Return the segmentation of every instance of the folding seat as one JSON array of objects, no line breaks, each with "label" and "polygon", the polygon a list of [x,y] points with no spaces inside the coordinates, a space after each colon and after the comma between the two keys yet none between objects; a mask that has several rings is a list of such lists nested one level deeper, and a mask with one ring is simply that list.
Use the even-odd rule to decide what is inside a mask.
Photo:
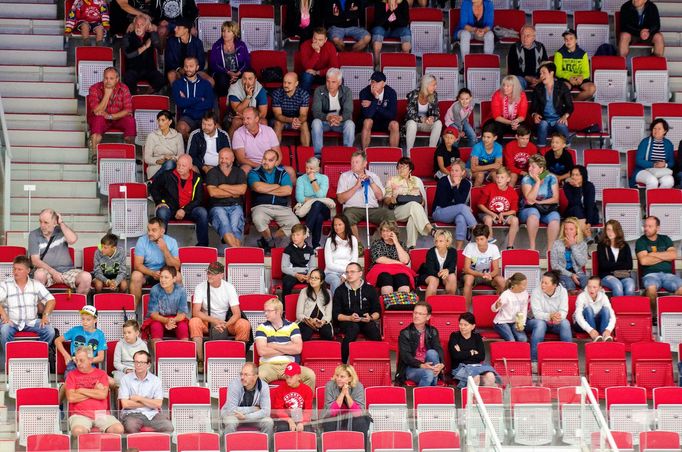
[{"label": "folding seat", "polygon": [[637,149],[642,138],[646,135],[645,131],[646,127],[644,115],[644,107],[641,103],[629,102],[611,102],[607,106],[611,148],[624,152],[630,149]]},{"label": "folding seat", "polygon": [[595,6],[595,2],[592,0],[557,0],[557,7],[569,14],[573,14],[575,11],[596,9]]},{"label": "folding seat", "polygon": [[618,56],[594,56],[591,60],[592,80],[596,86],[594,101],[601,104],[607,104],[610,102],[626,102],[629,98],[626,61],[624,57]]},{"label": "folding seat", "polygon": [[589,343],[585,344],[585,376],[589,382],[590,386],[596,389],[602,398],[605,394],[605,389],[614,386],[627,386],[627,374],[625,345],[617,342],[604,342],[602,343]]},{"label": "folding seat", "polygon": [[477,103],[485,100],[489,100],[500,85],[500,59],[498,55],[476,54],[469,54],[465,56],[464,63],[465,85],[472,93],[473,97],[473,101]]},{"label": "folding seat", "polygon": [[416,387],[413,392],[414,409],[416,418],[416,432],[437,431],[457,431],[457,409],[455,405],[455,396],[453,388],[435,386],[433,387]]},{"label": "folding seat", "polygon": [[621,0],[600,0],[601,10],[606,12],[610,14],[619,13],[622,2],[619,1]]},{"label": "folding seat", "polygon": [[521,11],[547,10],[550,10],[554,9],[554,0],[518,0],[519,7]]},{"label": "folding seat", "polygon": [[[633,435],[629,432],[611,430],[611,434],[614,440],[615,444],[619,451],[624,451],[633,452]],[[602,436],[601,432],[594,432],[591,436],[591,440],[592,450],[606,450],[611,447],[609,444],[608,439]]]},{"label": "folding seat", "polygon": [[231,19],[231,8],[229,4],[224,4],[217,1],[214,3],[203,3],[197,2],[199,16],[197,19],[197,26],[198,36],[203,44],[205,53],[211,50],[212,44],[222,37],[222,24],[226,21]]},{"label": "folding seat", "polygon": [[[482,401],[493,424],[498,438],[502,441],[506,433],[505,421],[504,418],[505,408],[503,405],[503,390],[499,387],[483,387],[479,386],[478,391]],[[477,434],[485,429],[481,416],[476,407],[477,403],[473,393],[472,395],[466,387],[461,390],[461,402],[465,417],[464,423],[467,434]]]},{"label": "folding seat", "polygon": [[349,356],[348,363],[354,366],[360,380],[366,389],[375,386],[391,386],[390,346],[387,342],[365,341],[356,341],[349,344]]},{"label": "folding seat", "polygon": [[456,428],[442,431],[418,431],[418,445],[417,449],[419,452],[454,451],[460,449],[460,438]]},{"label": "folding seat", "polygon": [[640,342],[646,342],[650,343],[653,341],[652,332],[652,317],[649,299],[644,296],[624,296],[620,297],[612,297],[611,302],[616,316],[615,341],[624,343],[627,351],[633,343]]},{"label": "folding seat", "polygon": [[104,69],[113,66],[113,49],[110,47],[77,47],[75,57],[78,95],[85,97],[88,95],[90,87],[94,84],[103,81]]},{"label": "folding seat", "polygon": [[432,75],[437,78],[438,94],[440,100],[455,100],[459,89],[458,58],[456,54],[440,53],[423,53],[422,58],[423,74],[427,73]]},{"label": "folding seat", "polygon": [[204,383],[210,391],[212,397],[218,397],[219,388],[228,386],[231,381],[240,376],[241,369],[245,361],[246,352],[244,343],[239,341],[221,340],[204,341],[205,372],[204,377]]},{"label": "folding seat", "polygon": [[[582,442],[581,437],[586,433],[590,434],[600,431],[596,418],[590,409],[585,407],[591,403],[586,393],[585,395],[582,386],[566,386],[557,389],[561,431],[562,433],[562,442],[568,444],[576,445]],[[596,403],[598,403],[598,392],[595,388],[591,388]]]},{"label": "folding seat", "polygon": [[552,417],[552,405],[551,392],[549,388],[524,386],[526,387],[511,387],[511,405],[514,442],[521,445],[534,446],[546,445],[551,443],[555,432]]},{"label": "folding seat", "polygon": [[432,314],[430,324],[438,330],[440,338],[447,340],[452,332],[459,331],[459,315],[467,311],[465,297],[457,295],[433,295],[426,300],[432,307]]},{"label": "folding seat", "polygon": [[606,388],[606,408],[609,420],[609,428],[613,430],[623,431],[631,433],[635,442],[638,441],[639,433],[649,430],[650,420],[650,414],[647,403],[646,388],[628,386],[626,387],[610,387]]},{"label": "folding seat", "polygon": [[500,44],[507,45],[513,44],[519,41],[519,37],[520,31],[526,21],[525,14],[526,14],[524,10],[510,9],[501,9],[495,8],[494,15],[494,23],[499,26],[517,32],[517,37],[503,37],[499,38]]},{"label": "folding seat", "polygon": [[102,293],[94,295],[93,301],[94,305],[98,312],[97,323],[97,328],[102,330],[107,341],[121,338],[123,325],[127,319],[135,319],[135,299],[133,295],[120,293]]},{"label": "folding seat", "polygon": [[567,29],[567,15],[566,11],[545,10],[532,10],[532,22],[536,30],[536,40],[544,45],[548,55],[553,55],[563,44],[562,33]]},{"label": "folding seat", "polygon": [[7,384],[8,393],[11,398],[16,398],[18,390],[24,388],[44,388],[49,387],[49,378],[48,343],[39,341],[14,341],[6,343],[5,358],[5,373]]},{"label": "folding seat", "polygon": [[657,310],[659,330],[659,340],[670,344],[672,350],[676,350],[682,341],[682,297],[678,296],[663,296],[657,298]]},{"label": "folding seat", "polygon": [[218,434],[214,433],[183,433],[177,435],[177,452],[189,452],[193,451],[200,452],[220,452],[220,438]]},{"label": "folding seat", "polygon": [[364,433],[352,431],[331,431],[327,432],[323,432],[321,438],[322,452],[327,452],[341,450],[346,450],[356,452],[365,452],[365,442]]},{"label": "folding seat", "polygon": [[243,4],[238,6],[238,15],[240,23],[241,37],[246,44],[251,53],[256,50],[275,50],[275,22],[274,7],[271,5],[263,5],[259,4],[245,5]]},{"label": "folding seat", "polygon": [[657,387],[674,386],[673,364],[670,344],[662,342],[641,342],[631,344],[632,385],[645,388],[650,399],[653,395],[652,390]]},{"label": "folding seat", "polygon": [[257,452],[266,452],[269,450],[268,445],[268,436],[264,433],[253,431],[238,431],[236,432],[225,434],[225,448],[226,452],[250,451]]},{"label": "folding seat", "polygon": [[512,386],[530,386],[533,382],[530,352],[530,344],[527,342],[492,342],[490,345],[490,362],[493,367],[502,378],[503,382]]},{"label": "folding seat", "polygon": [[641,56],[632,58],[632,69],[634,97],[637,101],[645,105],[650,105],[657,102],[668,102],[670,99],[669,76],[666,57],[653,56]]},{"label": "folding seat", "polygon": [[156,343],[155,348],[155,363],[156,373],[161,381],[164,397],[169,397],[169,389],[176,387],[189,387],[197,385],[197,377],[196,344],[191,341],[169,340],[164,340]]},{"label": "folding seat", "polygon": [[117,434],[105,433],[98,432],[100,433],[91,433],[83,434],[78,437],[78,452],[121,452],[122,448],[121,435]]},{"label": "folding seat", "polygon": [[600,202],[603,198],[603,190],[606,188],[618,188],[622,187],[620,165],[620,154],[617,150],[609,149],[585,149],[583,152],[583,161],[587,171],[589,179],[595,186],[595,199]]},{"label": "folding seat", "polygon": [[137,133],[136,142],[137,145],[144,146],[148,135],[158,128],[156,116],[161,110],[170,110],[170,100],[168,96],[158,95],[136,95],[132,97],[132,101]]},{"label": "folding seat", "polygon": [[168,404],[171,420],[174,428],[173,436],[174,440],[178,434],[198,432],[211,432],[211,396],[209,388],[194,386],[175,386],[170,388],[168,398]]},{"label": "folding seat", "polygon": [[444,51],[443,38],[443,32],[444,24],[442,11],[438,8],[411,8],[409,11],[410,28],[413,42],[412,53],[418,57],[422,57],[425,53],[440,53]]},{"label": "folding seat", "polygon": [[342,173],[350,170],[350,163],[324,163],[322,166],[322,170],[323,174],[327,175],[329,180],[329,188],[328,193],[332,198],[336,198],[336,191],[338,186],[338,182],[340,177]]},{"label": "folding seat", "polygon": [[[425,263],[426,255],[429,249],[425,248],[415,248],[409,251],[410,259],[410,266],[412,270],[418,273],[419,269]],[[416,289],[423,291],[427,288],[424,284]]]},{"label": "folding seat", "polygon": [[512,250],[504,250],[501,252],[502,260],[502,271],[505,279],[509,278],[514,273],[521,273],[526,276],[528,283],[527,291],[530,293],[539,285],[541,274],[539,252],[532,250],[527,250],[516,249]]},{"label": "folding seat", "polygon": [[298,432],[278,432],[274,434],[274,452],[285,451],[313,452],[317,452],[317,438],[315,433],[306,431]]},{"label": "folding seat", "polygon": [[653,399],[654,409],[656,410],[657,430],[672,431],[682,434],[682,424],[680,420],[682,417],[682,388],[675,386],[670,387],[659,387],[653,389]]},{"label": "folding seat", "polygon": [[109,185],[109,219],[111,228],[111,232],[125,239],[138,237],[146,234],[148,216],[147,207],[147,186],[143,183],[114,183]]},{"label": "folding seat", "polygon": [[392,452],[408,452],[413,451],[413,439],[411,431],[373,431],[370,436],[370,441],[371,447],[370,452],[377,452],[381,451]]},{"label": "folding seat", "polygon": [[27,437],[30,435],[45,434],[56,434],[61,433],[60,424],[60,415],[58,389],[54,388],[43,387],[41,388],[21,388],[16,391],[16,419],[17,435],[21,446],[27,446]]},{"label": "folding seat", "polygon": [[126,439],[127,447],[130,449],[136,449],[142,452],[171,452],[171,437],[168,433],[146,432],[129,434],[128,434]]},{"label": "folding seat", "polygon": [[343,164],[350,165],[350,161],[352,157],[352,155],[357,149],[353,147],[347,146],[323,146],[321,153],[322,155],[321,162],[323,165],[335,163],[336,164]]},{"label": "folding seat", "polygon": [[353,95],[353,99],[359,99],[359,94],[361,90],[367,86],[374,69],[373,57],[371,53],[367,52],[341,52],[338,56],[339,65],[343,75],[343,81],[344,85],[350,88]]},{"label": "folding seat", "polygon": [[179,257],[181,264],[180,269],[183,281],[183,285],[187,293],[188,301],[193,297],[196,286],[207,280],[206,272],[209,265],[213,262],[218,260],[218,253],[216,248],[210,247],[191,246],[179,248]]},{"label": "folding seat", "polygon": [[543,342],[538,345],[538,372],[541,379],[542,386],[554,389],[564,386],[579,386],[580,380],[577,343],[573,342]]},{"label": "folding seat", "polygon": [[251,326],[251,330],[254,334],[258,326],[266,321],[264,311],[264,302],[274,297],[272,295],[266,294],[246,294],[239,296],[240,307],[241,311],[245,314],[249,321]]},{"label": "folding seat", "polygon": [[608,135],[604,130],[602,119],[601,105],[594,102],[577,102],[573,102],[574,110],[570,116],[568,122],[568,128],[571,133],[575,134],[575,138],[589,140],[589,147],[593,147],[592,140],[598,140],[600,149],[604,146],[604,142]]},{"label": "folding seat", "polygon": [[[250,64],[256,73],[256,77],[260,80],[263,68],[278,67],[282,70],[282,74],[286,74],[288,72],[287,61],[287,53],[283,50],[258,50],[250,52]],[[274,89],[282,87],[282,82],[264,82],[263,85],[268,90]]]},{"label": "folding seat", "polygon": [[609,42],[610,34],[608,13],[601,11],[574,11],[574,27],[579,38],[578,45],[591,57],[594,55],[598,47],[603,44]]},{"label": "folding seat", "polygon": [[0,282],[13,278],[13,265],[12,263],[14,258],[20,255],[26,255],[26,248],[21,246],[9,246],[0,246]]},{"label": "folding seat", "polygon": [[136,182],[136,174],[135,145],[131,144],[117,143],[108,143],[97,145],[97,163],[99,191],[102,196],[109,196],[109,185],[117,183],[132,183]]},{"label": "folding seat", "polygon": [[476,319],[476,329],[486,341],[496,341],[501,339],[500,335],[494,329],[494,320],[496,313],[491,310],[491,305],[498,299],[498,295],[476,295],[472,297],[472,302],[473,312]]},{"label": "folding seat", "polygon": [[342,363],[341,358],[341,344],[337,341],[331,341],[313,340],[304,342],[301,357],[301,361],[303,365],[311,369],[315,373],[317,386],[322,387],[332,378],[336,367]]},{"label": "folding seat", "polygon": [[[249,247],[241,247],[239,248],[229,248],[225,250],[225,257],[227,277],[227,281],[234,285],[239,295],[262,293],[266,293],[265,278],[265,265],[264,261],[265,257],[264,252],[261,248]],[[281,262],[279,268],[281,272]]]},{"label": "folding seat", "polygon": [[[390,311],[382,311],[382,329],[384,338],[389,345],[392,351],[399,352],[398,345],[398,341],[401,330],[410,325],[413,315],[412,310],[394,310]],[[381,304],[383,309],[383,301],[382,299]]]},{"label": "folding seat", "polygon": [[412,91],[416,88],[417,84],[416,57],[414,54],[397,53],[381,53],[380,60],[381,69],[386,76],[386,84],[393,88],[396,92],[398,99],[403,99]]},{"label": "folding seat", "polygon": [[435,147],[413,147],[410,151],[409,156],[415,166],[415,168],[412,174],[417,177],[421,178],[426,186],[426,187],[435,186],[436,181],[433,180],[434,173],[433,168],[433,160],[435,151]]},{"label": "folding seat", "polygon": [[71,452],[70,444],[71,440],[69,435],[58,433],[52,434],[35,434],[29,435],[27,439],[26,452]]},{"label": "folding seat", "polygon": [[373,172],[376,173],[384,184],[392,177],[397,175],[397,169],[396,164],[399,159],[403,157],[401,148],[397,147],[390,147],[369,147],[366,149],[367,159],[369,164],[368,169]]},{"label": "folding seat", "polygon": [[70,293],[53,293],[56,302],[55,307],[50,316],[50,324],[61,332],[66,332],[72,327],[80,325],[80,309],[87,304],[86,296],[82,294]]},{"label": "folding seat", "polygon": [[639,433],[639,450],[642,452],[650,450],[680,450],[680,437],[679,433],[670,431],[649,431]]},{"label": "folding seat", "polygon": [[647,215],[652,215],[657,216],[660,220],[660,234],[668,235],[674,242],[682,239],[682,190],[671,188],[658,188],[656,189],[649,189],[645,191]]},{"label": "folding seat", "polygon": [[631,188],[604,188],[602,192],[603,216],[604,222],[613,219],[619,221],[622,227],[626,241],[635,241],[641,234],[642,229],[641,210],[639,198],[639,190]]},{"label": "folding seat", "polygon": [[680,111],[679,104],[670,102],[672,103],[652,103],[651,108],[651,114],[652,120],[659,118],[663,118],[668,122],[669,130],[666,136],[674,145],[682,140],[682,111]]}]

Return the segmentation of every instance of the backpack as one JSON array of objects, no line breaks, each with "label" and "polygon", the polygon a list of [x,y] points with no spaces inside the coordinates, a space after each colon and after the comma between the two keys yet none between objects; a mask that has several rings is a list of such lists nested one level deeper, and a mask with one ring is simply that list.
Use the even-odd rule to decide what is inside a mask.
[{"label": "backpack", "polygon": [[595,56],[616,56],[618,55],[617,50],[612,44],[608,43],[604,43],[598,47],[594,55]]}]

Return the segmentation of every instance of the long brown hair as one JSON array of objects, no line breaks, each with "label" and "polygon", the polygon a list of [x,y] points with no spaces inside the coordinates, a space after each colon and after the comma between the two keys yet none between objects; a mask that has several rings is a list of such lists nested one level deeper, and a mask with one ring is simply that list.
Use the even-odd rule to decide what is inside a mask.
[{"label": "long brown hair", "polygon": [[624,235],[621,224],[616,220],[612,219],[608,220],[604,226],[604,230],[603,237],[601,242],[604,246],[609,247],[611,246],[611,241],[608,237],[606,233],[606,227],[611,225],[615,235],[614,242],[615,246],[619,249],[622,249],[625,245]]}]

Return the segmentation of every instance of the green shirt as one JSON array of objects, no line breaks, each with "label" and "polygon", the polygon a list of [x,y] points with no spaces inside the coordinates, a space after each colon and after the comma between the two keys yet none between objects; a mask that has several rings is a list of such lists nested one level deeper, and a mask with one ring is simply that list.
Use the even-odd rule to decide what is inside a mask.
[{"label": "green shirt", "polygon": [[[667,235],[658,234],[656,240],[654,241],[649,240],[645,235],[641,236],[636,242],[636,249],[635,247],[636,254],[642,251],[647,251],[648,253],[657,252],[663,252],[674,246],[672,241]],[[652,273],[673,273],[673,269],[672,262],[666,261],[651,265],[648,266],[642,265],[642,275],[646,275]]]}]

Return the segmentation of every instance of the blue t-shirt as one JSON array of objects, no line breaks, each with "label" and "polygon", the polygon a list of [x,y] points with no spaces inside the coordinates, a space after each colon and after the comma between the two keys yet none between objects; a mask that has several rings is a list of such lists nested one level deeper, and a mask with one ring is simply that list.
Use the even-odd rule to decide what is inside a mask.
[{"label": "blue t-shirt", "polygon": [[574,272],[572,258],[572,250],[569,248],[565,248],[565,252],[566,268],[567,271]]},{"label": "blue t-shirt", "polygon": [[[558,183],[558,179],[552,174],[548,174],[541,182],[536,199],[538,201],[540,201],[551,198],[553,195],[552,190],[552,186]],[[522,185],[526,184],[532,187],[536,182],[528,175],[523,177],[522,181]],[[525,198],[523,198],[522,202],[525,206]]]},{"label": "blue t-shirt", "polygon": [[[263,170],[265,177],[265,182],[269,184],[275,184],[277,183],[282,186],[292,186],[291,180],[287,172],[285,170],[280,183],[275,179],[276,175],[276,171],[274,169],[270,172]],[[261,181],[258,173],[253,169],[248,173],[247,182],[250,189],[254,183]]]},{"label": "blue t-shirt", "polygon": [[553,123],[557,121],[559,117],[553,104],[553,93],[546,90],[546,98],[545,107],[543,113],[543,119],[549,123]]},{"label": "blue t-shirt", "polygon": [[77,349],[82,346],[87,346],[91,348],[93,352],[93,357],[97,356],[98,352],[107,350],[107,343],[103,332],[98,329],[92,332],[85,331],[83,327],[79,325],[71,328],[63,335],[64,339],[71,342],[70,345],[70,350],[71,356],[75,356]]},{"label": "blue t-shirt", "polygon": [[493,147],[492,153],[488,154],[482,141],[478,141],[472,148],[470,159],[467,163],[467,168],[471,168],[471,161],[473,157],[477,157],[479,165],[489,165],[494,163],[497,158],[503,158],[503,148],[498,142],[494,142]]},{"label": "blue t-shirt", "polygon": [[[255,97],[256,102],[256,106],[267,105],[268,103],[267,94],[266,89],[262,88]],[[233,95],[229,95],[229,101],[232,102],[240,102],[244,99],[239,99],[238,97]]]},{"label": "blue t-shirt", "polygon": [[[134,250],[135,256],[142,256],[144,259],[144,266],[153,271],[159,271],[165,264],[165,259],[163,253],[155,242],[151,242],[146,234],[138,239]],[[169,250],[170,254],[174,257],[178,257],[179,254],[177,241],[173,238],[165,234],[163,238]]]}]

